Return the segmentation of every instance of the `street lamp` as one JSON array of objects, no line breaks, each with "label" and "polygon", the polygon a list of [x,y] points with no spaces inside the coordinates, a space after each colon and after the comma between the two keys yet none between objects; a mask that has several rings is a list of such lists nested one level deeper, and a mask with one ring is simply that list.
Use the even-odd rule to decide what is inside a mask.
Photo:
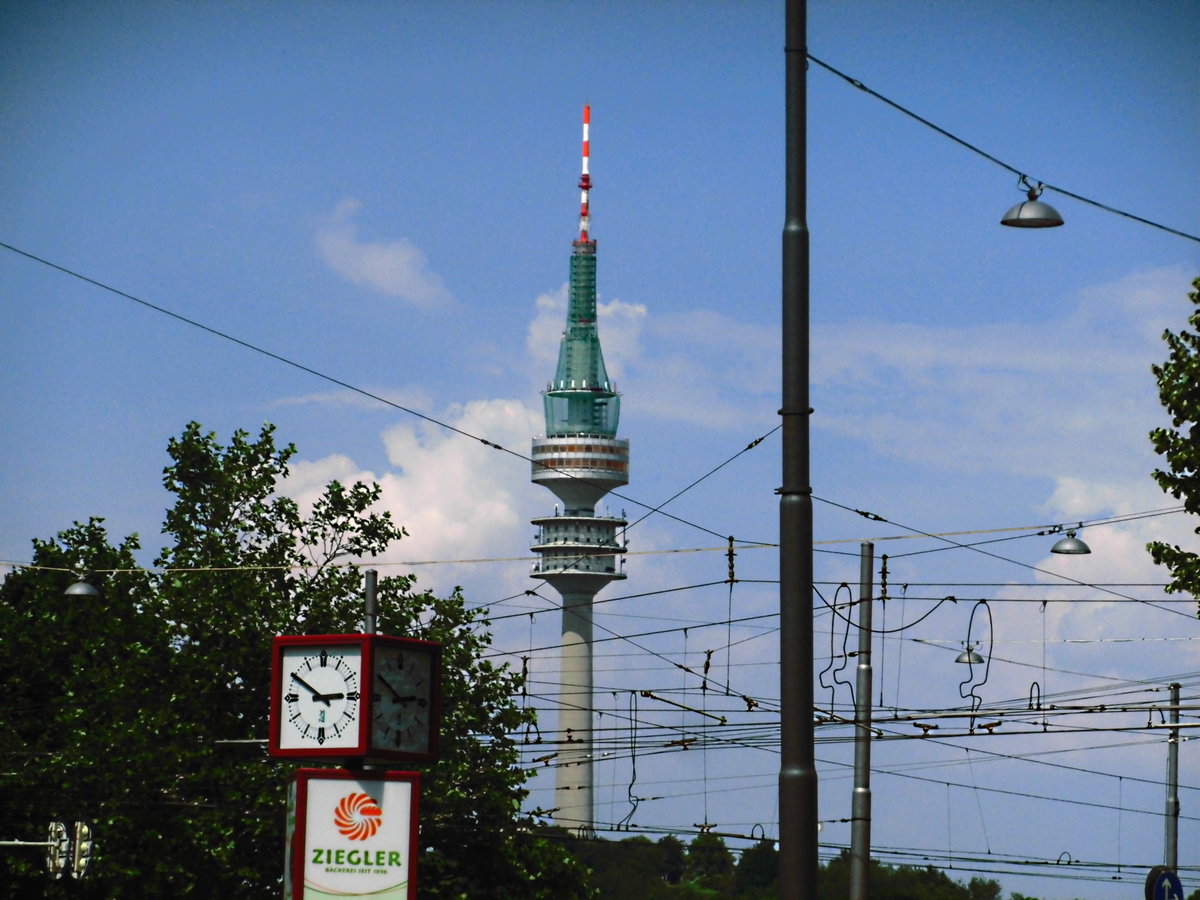
[{"label": "street lamp", "polygon": [[1062,217],[1052,206],[1039,200],[1044,186],[1040,182],[1034,187],[1023,174],[1018,181],[1018,186],[1026,191],[1027,199],[1010,208],[1001,219],[1001,224],[1012,227],[1029,228],[1037,228],[1056,227],[1064,224]]},{"label": "street lamp", "polygon": [[1071,555],[1091,553],[1090,547],[1084,542],[1076,537],[1076,531],[1073,529],[1068,529],[1066,537],[1060,539],[1051,547],[1051,552],[1057,554]]},{"label": "street lamp", "polygon": [[965,645],[965,650],[956,657],[955,663],[974,665],[983,664],[986,660],[975,650],[974,646],[969,643]]}]

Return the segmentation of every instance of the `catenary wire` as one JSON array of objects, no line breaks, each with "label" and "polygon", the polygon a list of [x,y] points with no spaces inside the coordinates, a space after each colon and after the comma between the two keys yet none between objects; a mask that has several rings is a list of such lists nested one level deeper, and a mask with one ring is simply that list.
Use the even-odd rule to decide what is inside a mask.
[{"label": "catenary wire", "polygon": [[[806,54],[808,60],[842,79],[852,86],[860,90],[998,166],[1025,179],[1028,174],[1003,161],[868,87],[860,81],[842,72],[811,54]],[[1155,222],[1085,197],[1061,187],[1039,181],[1039,186],[1100,209],[1193,241],[1200,242],[1200,237]]]}]

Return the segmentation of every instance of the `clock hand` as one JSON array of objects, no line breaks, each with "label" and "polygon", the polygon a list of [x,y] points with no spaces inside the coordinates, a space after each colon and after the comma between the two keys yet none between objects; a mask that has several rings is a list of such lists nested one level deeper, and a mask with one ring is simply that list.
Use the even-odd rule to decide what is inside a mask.
[{"label": "clock hand", "polygon": [[398,703],[407,703],[414,700],[419,702],[423,708],[427,702],[414,694],[410,694],[406,697],[400,696],[400,692],[391,686],[391,682],[387,679],[383,677],[383,673],[379,673],[376,677],[383,683],[384,688],[388,689],[389,693],[394,701]]},{"label": "clock hand", "polygon": [[317,698],[321,697],[320,693],[296,674],[292,672],[291,678],[299,683]]},{"label": "clock hand", "polygon": [[314,702],[322,702],[329,706],[332,699],[345,699],[345,693],[338,693],[322,694],[296,674],[292,673],[291,677],[309,691],[313,696]]},{"label": "clock hand", "polygon": [[377,673],[378,680],[381,681],[391,694],[396,702],[404,702],[394,687],[385,679],[381,673]]}]

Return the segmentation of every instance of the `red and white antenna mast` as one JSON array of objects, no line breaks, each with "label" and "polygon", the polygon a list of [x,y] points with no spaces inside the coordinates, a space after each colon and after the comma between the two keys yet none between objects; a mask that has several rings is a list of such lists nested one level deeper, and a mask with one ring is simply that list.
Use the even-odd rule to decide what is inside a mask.
[{"label": "red and white antenna mast", "polygon": [[589,141],[590,105],[584,105],[583,110],[582,139],[582,172],[579,184],[581,191],[580,236],[579,243],[589,242],[589,229],[590,223],[588,201],[589,203],[589,192],[592,185],[589,172]]}]

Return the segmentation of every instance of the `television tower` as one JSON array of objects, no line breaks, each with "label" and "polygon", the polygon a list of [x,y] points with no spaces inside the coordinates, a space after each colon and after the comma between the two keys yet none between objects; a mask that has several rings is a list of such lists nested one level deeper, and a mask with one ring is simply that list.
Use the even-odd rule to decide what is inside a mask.
[{"label": "television tower", "polygon": [[563,512],[532,520],[537,529],[535,551],[539,556],[531,575],[552,585],[563,599],[555,811],[556,822],[565,827],[587,829],[593,824],[592,731],[592,600],[612,580],[623,579],[624,518],[595,515],[595,505],[606,493],[628,483],[629,443],[616,437],[621,399],[607,375],[596,325],[596,241],[590,237],[589,106],[584,106],[579,238],[572,243],[567,319],[560,345],[556,374],[543,393],[546,436],[532,440],[532,481],[550,489],[562,503]]}]

